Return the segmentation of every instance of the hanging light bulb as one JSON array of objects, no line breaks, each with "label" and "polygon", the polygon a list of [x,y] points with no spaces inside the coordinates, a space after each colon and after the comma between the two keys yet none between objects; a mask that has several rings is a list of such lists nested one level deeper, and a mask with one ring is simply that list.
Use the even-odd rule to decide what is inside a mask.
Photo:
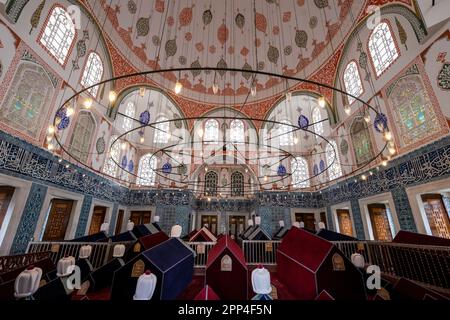
[{"label": "hanging light bulb", "polygon": [[211,202],[211,198],[209,196],[207,199],[208,202]]},{"label": "hanging light bulb", "polygon": [[62,161],[61,157],[59,160],[58,158],[58,163],[61,163]]},{"label": "hanging light bulb", "polygon": [[140,87],[139,92],[140,97],[144,97],[146,92],[146,91],[145,87]]},{"label": "hanging light bulb", "polygon": [[49,144],[52,140],[54,138],[51,136],[47,136],[47,139],[46,139]]},{"label": "hanging light bulb", "polygon": [[145,138],[144,137],[140,137],[140,142],[142,145],[145,141]]},{"label": "hanging light bulb", "polygon": [[51,125],[47,128],[49,129],[47,130],[49,134],[54,134],[55,132],[55,127]]},{"label": "hanging light bulb", "polygon": [[214,82],[212,87],[213,93],[214,94],[216,95],[218,93],[219,89],[219,87],[217,83],[215,82]]},{"label": "hanging light bulb", "polygon": [[109,93],[109,99],[110,103],[114,103],[117,97],[117,95],[115,91],[113,90],[112,89]]},{"label": "hanging light bulb", "polygon": [[348,115],[352,114],[351,113],[351,109],[349,105],[346,105],[344,108],[345,113]]},{"label": "hanging light bulb", "polygon": [[387,141],[393,140],[392,139],[392,133],[389,131],[385,131],[384,135],[384,139]]},{"label": "hanging light bulb", "polygon": [[175,85],[174,90],[175,94],[177,94],[177,95],[181,93],[183,86],[178,80]]},{"label": "hanging light bulb", "polygon": [[320,107],[323,108],[326,106],[326,102],[325,97],[321,96],[322,97],[319,97],[317,101]]},{"label": "hanging light bulb", "polygon": [[382,162],[382,166],[386,167],[388,163],[389,162],[385,159],[383,159]]},{"label": "hanging light bulb", "polygon": [[293,141],[295,145],[298,143],[298,138],[296,137],[294,137]]},{"label": "hanging light bulb", "polygon": [[389,147],[388,150],[390,154],[390,155],[394,155],[396,153],[396,149],[392,147]]},{"label": "hanging light bulb", "polygon": [[47,148],[50,152],[51,151],[54,149],[54,145],[52,144],[48,144]]},{"label": "hanging light bulb", "polygon": [[264,181],[268,182],[266,181],[268,181],[268,176],[266,174],[264,177]]},{"label": "hanging light bulb", "polygon": [[92,99],[88,98],[84,101],[84,103],[83,104],[86,109],[90,109],[91,108],[93,103]]},{"label": "hanging light bulb", "polygon": [[127,143],[125,142],[124,141],[121,145],[121,149],[124,150],[126,150],[127,146]]},{"label": "hanging light bulb", "polygon": [[66,164],[65,168],[67,169],[71,166],[69,164]]},{"label": "hanging light bulb", "polygon": [[74,114],[74,111],[73,107],[69,106],[66,110],[66,114],[69,118],[70,117]]},{"label": "hanging light bulb", "polygon": [[363,174],[361,177],[361,178],[364,182],[367,178],[367,176]]},{"label": "hanging light bulb", "polygon": [[252,97],[256,97],[257,91],[257,89],[256,84],[252,84],[251,89],[251,95]]},{"label": "hanging light bulb", "polygon": [[371,119],[370,114],[366,114],[364,117],[365,122],[368,123],[372,120]]},{"label": "hanging light bulb", "polygon": [[204,132],[202,128],[201,127],[198,131],[198,133],[199,137],[203,137]]},{"label": "hanging light bulb", "polygon": [[205,168],[205,172],[207,172],[208,171],[208,167],[206,166]]}]

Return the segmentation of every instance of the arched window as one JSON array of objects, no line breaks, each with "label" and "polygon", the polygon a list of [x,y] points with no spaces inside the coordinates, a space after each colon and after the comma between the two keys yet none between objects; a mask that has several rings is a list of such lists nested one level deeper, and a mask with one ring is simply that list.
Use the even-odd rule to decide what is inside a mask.
[{"label": "arched window", "polygon": [[152,156],[152,154],[146,154],[139,161],[137,185],[148,186],[152,186],[155,184],[156,180],[156,173],[157,161],[156,157]]},{"label": "arched window", "polygon": [[169,138],[170,122],[168,122],[168,118],[164,116],[162,116],[155,122],[157,122],[155,126],[154,143],[161,144],[165,144],[169,142]]},{"label": "arched window", "polygon": [[205,125],[204,138],[204,142],[208,144],[217,144],[219,141],[219,124],[217,120],[213,119],[210,119],[206,121]]},{"label": "arched window", "polygon": [[135,103],[131,101],[129,101],[126,105],[125,111],[124,114],[127,117],[124,117],[122,128],[127,132],[131,130],[132,128],[133,123],[133,119],[135,115],[136,110]]},{"label": "arched window", "polygon": [[294,188],[305,188],[310,187],[309,174],[309,170],[307,160],[302,157],[296,157],[294,160],[293,158],[291,162],[292,184]]},{"label": "arched window", "polygon": [[236,119],[231,122],[230,127],[230,138],[232,143],[244,143],[245,141],[245,132],[244,125],[243,121]]},{"label": "arched window", "polygon": [[365,164],[373,158],[372,146],[370,138],[370,134],[369,132],[367,123],[361,118],[357,118],[352,124],[350,129],[353,146],[354,151],[357,165]]},{"label": "arched window", "polygon": [[56,6],[51,13],[49,18],[43,30],[39,41],[48,52],[53,55],[58,62],[62,65],[64,65],[66,61],[73,42],[75,37],[75,27],[71,17],[66,10],[59,6]]},{"label": "arched window", "polygon": [[235,197],[240,197],[244,196],[244,175],[240,172],[234,172],[231,177],[231,185],[232,189],[231,191],[231,195]]},{"label": "arched window", "polygon": [[205,178],[205,195],[208,196],[215,196],[217,195],[217,191],[218,177],[217,173],[213,171],[210,171],[206,173]]},{"label": "arched window", "polygon": [[11,80],[11,84],[2,103],[0,105],[0,120],[9,126],[34,139],[38,139],[41,130],[48,118],[47,114],[48,110],[51,105],[52,98],[55,93],[55,89],[47,71],[39,65],[28,61],[23,61],[18,64],[14,77]]},{"label": "arched window", "polygon": [[284,124],[279,125],[276,136],[278,136],[280,142],[280,146],[290,146],[294,145],[294,142],[293,127],[290,126],[292,125],[288,120],[284,120],[280,122]]},{"label": "arched window", "polygon": [[95,129],[95,122],[92,116],[89,112],[81,112],[78,117],[76,123],[71,139],[69,147],[69,152],[73,157],[81,162],[86,164],[89,154],[91,147],[91,143],[94,135]]},{"label": "arched window", "polygon": [[330,140],[329,144],[327,144],[326,149],[326,155],[327,165],[329,166],[328,171],[329,180],[333,180],[338,178],[342,176],[341,162],[340,159],[336,142],[334,140]]},{"label": "arched window", "polygon": [[121,144],[118,140],[115,144],[114,141],[116,141],[118,137],[116,136],[111,136],[110,141],[110,146],[109,153],[106,158],[104,164],[103,168],[103,172],[108,175],[114,177],[116,177],[117,171],[117,167],[116,163],[120,163]]},{"label": "arched window", "polygon": [[[363,92],[363,88],[358,67],[355,61],[351,61],[347,66],[344,72],[344,83],[347,93],[348,93],[356,97],[360,97],[360,96]],[[355,100],[352,96],[347,96],[349,104],[352,104]]]},{"label": "arched window", "polygon": [[385,22],[382,22],[376,26],[372,32],[371,36],[370,36],[368,45],[371,59],[376,72],[377,76],[379,76],[399,57],[399,53],[389,25]]},{"label": "arched window", "polygon": [[323,135],[324,133],[324,128],[322,120],[322,117],[320,109],[316,107],[316,108],[313,109],[312,116],[312,120],[314,124],[314,130],[317,135]]},{"label": "arched window", "polygon": [[[101,82],[103,74],[103,70],[104,70],[102,61],[99,55],[95,52],[91,52],[88,57],[83,73],[80,84],[85,88],[86,88]],[[87,91],[94,97],[98,96],[97,95],[99,86],[95,86]]]}]

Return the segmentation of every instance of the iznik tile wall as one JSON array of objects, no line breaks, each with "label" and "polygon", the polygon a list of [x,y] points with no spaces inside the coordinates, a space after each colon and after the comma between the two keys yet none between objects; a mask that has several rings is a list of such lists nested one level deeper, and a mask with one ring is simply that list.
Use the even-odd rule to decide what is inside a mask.
[{"label": "iznik tile wall", "polygon": [[394,202],[394,204],[401,230],[404,230],[413,232],[417,232],[417,230],[410,205],[406,191],[404,188],[399,188],[392,191],[392,195]]},{"label": "iznik tile wall", "polygon": [[86,230],[87,224],[88,221],[93,198],[89,195],[86,195],[83,200],[83,202],[80,214],[76,232],[76,238],[84,236]]},{"label": "iznik tile wall", "polygon": [[352,199],[351,202],[351,207],[354,223],[357,238],[360,239],[365,239],[364,230],[362,219],[361,212],[358,200],[356,199]]},{"label": "iznik tile wall", "polygon": [[29,241],[33,238],[36,227],[38,220],[48,188],[46,186],[34,183],[33,183],[25,205],[23,213],[18,226],[17,230],[10,252],[12,254],[19,254],[25,252]]},{"label": "iznik tile wall", "polygon": [[115,228],[117,221],[117,217],[119,205],[116,202],[113,207],[110,221],[109,230],[109,235],[113,235],[115,230]]}]

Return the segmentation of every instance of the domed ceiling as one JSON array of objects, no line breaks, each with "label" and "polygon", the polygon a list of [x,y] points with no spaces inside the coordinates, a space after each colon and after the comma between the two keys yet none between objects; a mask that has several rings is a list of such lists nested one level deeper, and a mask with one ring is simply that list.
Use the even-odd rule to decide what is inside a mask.
[{"label": "domed ceiling", "polygon": [[[161,0],[89,0],[88,4],[100,23],[104,23],[106,32],[112,41],[126,58],[139,70],[167,69],[185,67],[204,67],[235,68],[247,70],[257,70],[306,78],[323,65],[350,32],[367,5],[367,1],[359,0],[226,0],[221,1],[203,0],[179,0],[175,1]],[[150,78],[164,88],[172,90],[177,79],[181,78],[183,86],[182,96],[192,100],[210,103],[233,103],[248,96],[254,75],[248,72],[202,71],[187,71],[181,73],[175,72],[154,75]],[[254,80],[257,84],[257,100],[268,98],[280,93],[296,83],[257,74]],[[215,95],[212,88],[215,81],[219,85],[219,91]]]}]

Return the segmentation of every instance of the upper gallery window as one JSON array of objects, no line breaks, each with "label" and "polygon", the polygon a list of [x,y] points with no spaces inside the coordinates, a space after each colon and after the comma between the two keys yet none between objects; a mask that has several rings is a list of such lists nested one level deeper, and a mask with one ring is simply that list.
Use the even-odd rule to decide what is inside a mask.
[{"label": "upper gallery window", "polygon": [[106,174],[113,177],[116,177],[118,167],[116,163],[119,163],[120,155],[121,151],[120,150],[121,146],[120,141],[114,142],[116,141],[118,137],[116,136],[111,136],[110,141],[110,150],[109,154],[104,162],[103,171]]},{"label": "upper gallery window", "polygon": [[155,184],[156,180],[156,173],[157,159],[151,154],[146,154],[139,161],[137,185],[148,186],[152,186]]},{"label": "upper gallery window", "polygon": [[123,124],[123,129],[127,132],[131,130],[132,129],[133,119],[135,115],[136,110],[135,103],[131,101],[129,101],[126,106],[125,111],[124,113],[126,117],[124,117]]},{"label": "upper gallery window", "polygon": [[205,143],[214,144],[218,143],[219,139],[219,125],[218,121],[213,119],[210,119],[206,121],[205,126],[204,139]]},{"label": "upper gallery window", "polygon": [[379,76],[399,57],[399,53],[390,28],[387,22],[380,22],[374,29],[369,39],[369,45],[368,43],[371,58],[376,72],[377,76]]},{"label": "upper gallery window", "polygon": [[329,180],[334,180],[342,176],[342,172],[340,159],[338,151],[336,142],[332,139],[326,147],[326,155],[327,165],[329,166],[328,170]]},{"label": "upper gallery window", "polygon": [[[344,83],[347,93],[348,93],[356,97],[359,97],[363,92],[363,88],[362,83],[359,72],[358,67],[355,61],[351,61],[347,66],[344,72]],[[347,95],[349,104],[351,104],[356,100],[352,97]]]},{"label": "upper gallery window", "polygon": [[236,119],[231,122],[230,127],[230,134],[231,142],[234,143],[244,143],[245,141],[245,132],[244,125],[243,121]]},{"label": "upper gallery window", "polygon": [[314,108],[312,114],[312,120],[314,124],[314,130],[317,135],[321,135],[322,136],[324,132],[324,127],[323,125],[321,112],[319,108]]},{"label": "upper gallery window", "polygon": [[154,143],[161,144],[165,144],[169,142],[169,136],[170,124],[165,116],[161,116],[157,121],[155,125]]},{"label": "upper gallery window", "polygon": [[[103,74],[103,64],[101,59],[99,55],[95,52],[91,52],[88,57],[87,62],[85,66],[82,78],[80,84],[85,88],[89,87],[98,83],[101,81]],[[87,91],[94,97],[98,96],[97,95],[99,86],[95,86]]]},{"label": "upper gallery window", "polygon": [[71,47],[75,37],[75,26],[70,16],[66,10],[59,6],[56,6],[51,13],[42,33],[39,41],[55,58],[61,65],[64,65],[67,59]]},{"label": "upper gallery window", "polygon": [[280,146],[290,146],[294,145],[294,142],[293,127],[290,126],[292,125],[288,120],[284,120],[280,123],[284,123],[279,126],[277,134],[278,138],[279,136]]},{"label": "upper gallery window", "polygon": [[308,164],[306,160],[302,157],[297,157],[291,161],[292,183],[294,188],[305,188],[310,187],[309,174]]}]

